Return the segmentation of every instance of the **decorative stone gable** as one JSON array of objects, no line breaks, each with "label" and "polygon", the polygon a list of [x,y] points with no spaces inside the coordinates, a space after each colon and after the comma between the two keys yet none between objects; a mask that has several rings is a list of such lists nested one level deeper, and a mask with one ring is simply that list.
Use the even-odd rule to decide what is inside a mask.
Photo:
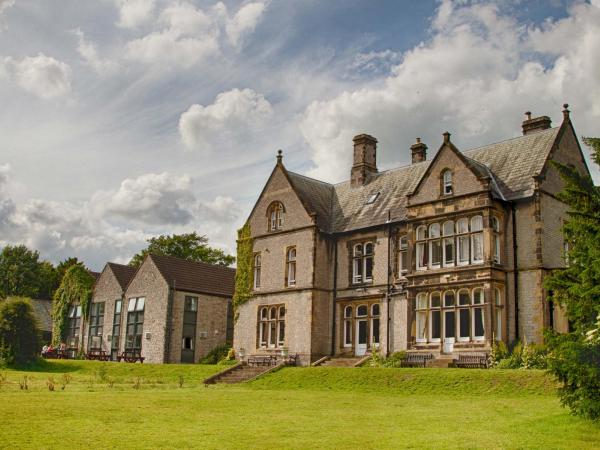
[{"label": "decorative stone gable", "polygon": [[413,193],[409,198],[410,205],[443,200],[449,200],[455,197],[478,192],[486,190],[489,182],[489,177],[484,166],[464,156],[450,141],[450,133],[444,133],[444,141]]}]

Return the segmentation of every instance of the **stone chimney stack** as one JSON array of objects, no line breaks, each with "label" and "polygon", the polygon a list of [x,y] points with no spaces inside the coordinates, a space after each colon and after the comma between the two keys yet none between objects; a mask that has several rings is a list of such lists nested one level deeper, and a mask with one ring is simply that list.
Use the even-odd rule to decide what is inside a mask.
[{"label": "stone chimney stack", "polygon": [[412,164],[421,162],[426,161],[427,153],[427,146],[421,142],[421,138],[416,138],[416,142],[411,146],[412,160]]},{"label": "stone chimney stack", "polygon": [[551,119],[547,116],[543,116],[532,118],[531,115],[531,111],[525,112],[526,118],[522,123],[523,135],[527,135],[533,133],[547,129],[551,127]]},{"label": "stone chimney stack", "polygon": [[367,134],[361,134],[353,137],[354,147],[354,154],[353,165],[351,169],[351,186],[356,187],[365,185],[368,181],[369,175],[376,174],[378,171],[376,163],[376,153],[377,139]]}]

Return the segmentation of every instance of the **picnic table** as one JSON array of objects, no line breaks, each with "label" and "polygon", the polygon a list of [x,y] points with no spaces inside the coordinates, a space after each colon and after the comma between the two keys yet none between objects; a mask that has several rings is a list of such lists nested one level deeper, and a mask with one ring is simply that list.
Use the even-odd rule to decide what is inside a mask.
[{"label": "picnic table", "polygon": [[89,351],[88,352],[85,356],[86,359],[91,360],[108,361],[110,357],[105,350],[98,350],[94,349]]},{"label": "picnic table", "polygon": [[68,357],[66,350],[54,349],[53,350],[42,353],[42,357],[46,359],[67,359]]},{"label": "picnic table", "polygon": [[144,359],[138,351],[125,351],[118,355],[117,358],[118,363],[122,360],[125,362],[132,363],[138,362],[143,363]]}]

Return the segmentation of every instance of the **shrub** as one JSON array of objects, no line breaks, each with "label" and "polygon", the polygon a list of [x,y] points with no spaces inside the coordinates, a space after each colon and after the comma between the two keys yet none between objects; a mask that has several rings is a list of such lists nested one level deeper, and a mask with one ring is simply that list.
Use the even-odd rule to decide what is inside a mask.
[{"label": "shrub", "polygon": [[563,405],[569,407],[573,414],[595,420],[600,420],[600,341],[587,340],[580,335],[573,334],[559,335],[549,335],[547,337],[551,351],[548,361],[548,368],[550,373],[554,374],[561,383],[559,390],[559,396]]},{"label": "shrub", "polygon": [[40,333],[37,321],[35,317],[29,300],[25,298],[14,297],[0,303],[0,358],[4,360],[9,364],[25,364],[36,360],[41,347]]},{"label": "shrub", "polygon": [[401,367],[401,361],[406,358],[406,352],[402,351],[393,353],[387,357],[383,356],[378,350],[373,350],[371,357],[367,364],[368,366],[373,367],[383,367],[388,368]]},{"label": "shrub", "polygon": [[211,350],[204,358],[200,359],[199,364],[216,364],[226,359],[228,355],[231,348],[228,344],[224,344],[216,347]]},{"label": "shrub", "polygon": [[545,345],[523,344],[518,341],[512,345],[512,350],[508,349],[505,344],[501,342],[494,345],[490,357],[491,366],[500,369],[543,369],[547,368],[548,349]]}]

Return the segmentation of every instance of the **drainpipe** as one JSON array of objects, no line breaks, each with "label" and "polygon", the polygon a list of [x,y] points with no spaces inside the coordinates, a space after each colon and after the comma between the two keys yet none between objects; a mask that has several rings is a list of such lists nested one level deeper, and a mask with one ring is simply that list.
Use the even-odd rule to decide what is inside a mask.
[{"label": "drainpipe", "polygon": [[337,283],[338,261],[338,244],[337,237],[333,237],[334,247],[334,266],[333,289],[333,303],[332,326],[332,337],[331,352],[331,356],[335,356],[336,334],[336,321],[337,307],[336,303],[337,295]]},{"label": "drainpipe", "polygon": [[391,209],[388,212],[388,217],[387,221],[388,225],[388,238],[387,261],[387,275],[386,298],[387,303],[386,312],[386,356],[388,356],[390,352],[390,303],[391,285],[390,281],[391,273],[391,237],[392,233],[391,216]]},{"label": "drainpipe", "polygon": [[517,242],[516,219],[516,207],[515,202],[511,202],[512,210],[512,229],[513,251],[513,273],[514,287],[515,309],[515,340],[519,340],[519,291],[518,268],[517,252],[518,248]]}]

